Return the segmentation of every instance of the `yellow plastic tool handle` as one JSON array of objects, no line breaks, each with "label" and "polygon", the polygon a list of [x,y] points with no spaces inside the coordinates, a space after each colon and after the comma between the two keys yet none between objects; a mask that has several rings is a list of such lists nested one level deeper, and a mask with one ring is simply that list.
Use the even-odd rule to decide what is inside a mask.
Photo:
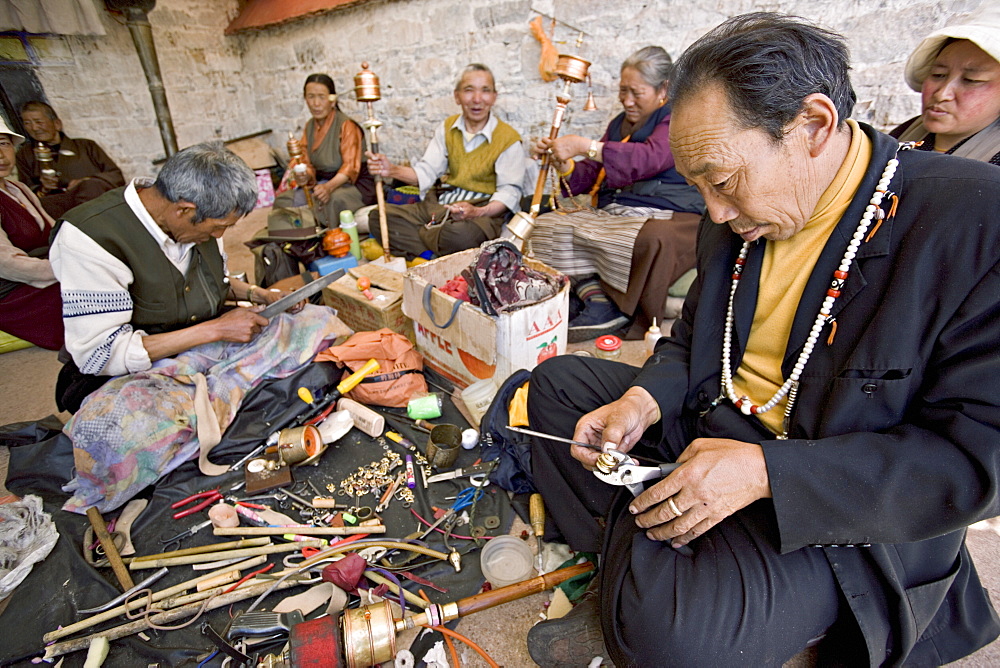
[{"label": "yellow plastic tool handle", "polygon": [[366,376],[379,370],[381,365],[374,359],[370,359],[366,364],[339,383],[336,389],[342,395],[347,393],[361,382]]}]

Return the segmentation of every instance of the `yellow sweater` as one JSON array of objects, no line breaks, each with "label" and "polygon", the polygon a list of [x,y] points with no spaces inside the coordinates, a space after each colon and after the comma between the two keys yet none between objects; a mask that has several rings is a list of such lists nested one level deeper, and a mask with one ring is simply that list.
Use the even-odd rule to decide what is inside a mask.
[{"label": "yellow sweater", "polygon": [[520,136],[512,127],[499,119],[490,141],[484,143],[467,153],[464,147],[462,132],[455,124],[461,115],[456,114],[445,120],[446,131],[445,140],[448,156],[449,171],[448,184],[469,191],[493,195],[496,191],[496,180],[495,163],[502,153],[513,144],[520,141]]},{"label": "yellow sweater", "polygon": [[[745,353],[732,381],[737,396],[747,395],[754,404],[761,405],[767,402],[785,381],[781,368],[792,326],[803,290],[828,239],[854,197],[870,162],[872,153],[871,141],[860,129],[855,121],[847,120],[852,132],[852,140],[845,160],[831,184],[821,197],[811,217],[802,230],[787,240],[767,243],[761,271],[756,309]],[[775,434],[781,433],[787,397],[768,412],[757,416]],[[822,304],[803,304],[802,309],[814,318]]]}]

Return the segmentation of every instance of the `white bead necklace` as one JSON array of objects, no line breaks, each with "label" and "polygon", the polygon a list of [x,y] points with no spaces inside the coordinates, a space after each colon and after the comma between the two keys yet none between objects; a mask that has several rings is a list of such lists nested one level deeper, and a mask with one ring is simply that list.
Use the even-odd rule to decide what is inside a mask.
[{"label": "white bead necklace", "polygon": [[785,421],[782,434],[778,438],[787,439],[788,422],[796,397],[799,378],[814,349],[823,328],[830,319],[833,305],[839,296],[848,276],[850,267],[873,220],[882,219],[885,215],[880,206],[899,163],[895,155],[888,162],[867,207],[836,271],[806,342],[789,376],[769,400],[762,405],[753,404],[748,396],[737,397],[732,383],[731,352],[732,334],[734,318],[734,298],[742,274],[751,242],[745,242],[734,265],[723,339],[722,360],[722,392],[744,415],[761,414],[770,411],[788,394],[788,400],[785,411]]}]

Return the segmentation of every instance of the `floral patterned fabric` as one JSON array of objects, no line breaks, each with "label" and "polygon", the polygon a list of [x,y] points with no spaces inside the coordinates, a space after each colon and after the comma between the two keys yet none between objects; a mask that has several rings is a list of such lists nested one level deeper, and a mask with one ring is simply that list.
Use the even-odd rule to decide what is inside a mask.
[{"label": "floral patterned fabric", "polygon": [[159,360],[147,371],[114,378],[84,400],[80,409],[63,428],[73,442],[76,477],[63,488],[74,495],[64,504],[64,510],[80,513],[94,505],[103,513],[119,507],[149,485],[187,461],[198,457],[197,419],[194,404],[195,390],[194,375],[201,373],[206,377],[210,402],[222,432],[229,426],[247,393],[264,381],[285,378],[312,361],[318,352],[327,348],[344,329],[332,309],[309,305],[297,314],[283,313],[273,318],[267,328],[249,344],[217,342],[199,346],[173,358]]}]

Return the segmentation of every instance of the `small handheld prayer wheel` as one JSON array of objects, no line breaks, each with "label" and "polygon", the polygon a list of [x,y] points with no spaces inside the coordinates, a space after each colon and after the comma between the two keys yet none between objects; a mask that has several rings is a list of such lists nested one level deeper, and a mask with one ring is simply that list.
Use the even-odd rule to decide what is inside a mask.
[{"label": "small handheld prayer wheel", "polygon": [[51,169],[54,163],[54,159],[50,147],[42,142],[38,142],[33,148],[35,157],[41,169]]},{"label": "small handheld prayer wheel", "polygon": [[[293,166],[306,163],[306,157],[300,140],[290,132],[286,145],[290,160],[289,164]],[[305,195],[307,206],[311,209],[315,211],[315,204],[310,187],[304,183],[300,182],[297,173],[294,178],[295,182],[302,188]]]},{"label": "small handheld prayer wheel", "polygon": [[[562,91],[556,97],[556,106],[548,137],[552,140],[557,139],[566,110],[571,100],[570,93],[571,84],[584,82],[588,79],[590,62],[580,57],[568,54],[558,54],[556,73],[564,83]],[[530,208],[527,214],[522,212],[515,216],[508,227],[509,233],[513,235],[513,242],[520,250],[524,248],[533,231],[534,221],[539,214],[544,193],[546,181],[551,164],[551,155],[545,154],[542,159]],[[582,42],[583,34],[581,33],[577,41],[578,48]]]},{"label": "small handheld prayer wheel", "polygon": [[287,141],[286,146],[291,161],[301,160],[305,156],[300,140],[291,133],[289,133],[289,137]]},{"label": "small handheld prayer wheel", "polygon": [[567,83],[581,83],[586,80],[591,63],[584,59],[568,54],[559,54],[556,69],[556,74]]},{"label": "small handheld prayer wheel", "polygon": [[375,73],[370,71],[368,62],[361,63],[362,71],[358,73],[354,77],[354,82],[356,98],[358,102],[375,102],[381,99],[379,78]]},{"label": "small handheld prayer wheel", "polygon": [[[366,61],[361,64],[362,69],[354,78],[356,100],[365,103],[367,110],[367,118],[362,124],[370,133],[369,145],[372,153],[379,154],[380,150],[378,138],[378,129],[383,125],[375,116],[372,103],[381,100],[379,77],[369,70],[369,63]],[[388,225],[386,215],[385,196],[383,190],[382,175],[375,174],[377,205],[383,250],[384,262],[389,263],[392,258],[390,250]]]}]

